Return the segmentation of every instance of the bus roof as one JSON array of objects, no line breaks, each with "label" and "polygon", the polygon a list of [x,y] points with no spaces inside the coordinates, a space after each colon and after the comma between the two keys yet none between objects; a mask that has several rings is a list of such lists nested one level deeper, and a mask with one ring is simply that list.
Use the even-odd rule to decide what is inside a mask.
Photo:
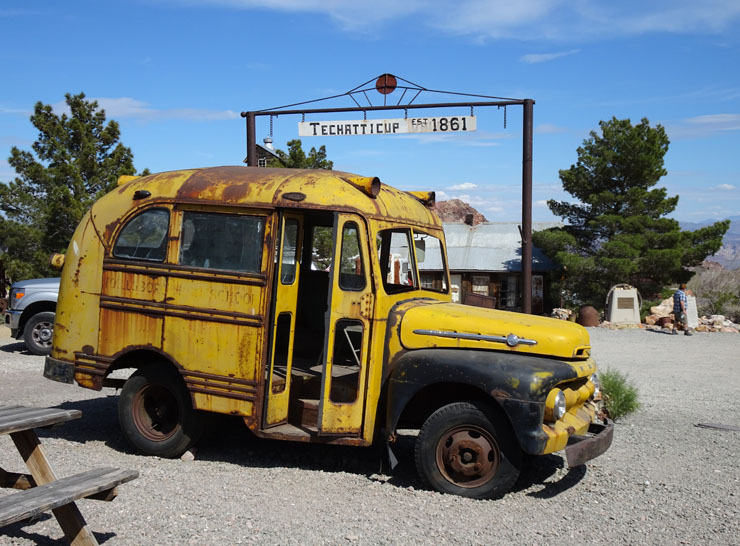
[{"label": "bus roof", "polygon": [[[380,183],[378,179],[337,171],[305,169],[282,169],[236,166],[227,166],[164,172],[141,177],[122,177],[121,185],[99,201],[97,209],[112,207],[123,213],[121,197],[126,196],[129,210],[137,191],[137,205],[148,201],[211,204],[265,208],[290,208],[351,211],[371,218],[399,220],[413,224],[442,228],[441,221],[434,212],[423,203],[420,197]],[[115,199],[117,204],[108,203],[108,199]]]}]

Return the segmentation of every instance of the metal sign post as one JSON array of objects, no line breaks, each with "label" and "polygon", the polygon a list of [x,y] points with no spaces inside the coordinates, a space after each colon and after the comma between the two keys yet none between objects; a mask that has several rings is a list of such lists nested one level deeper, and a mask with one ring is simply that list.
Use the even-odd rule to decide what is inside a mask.
[{"label": "metal sign post", "polygon": [[[504,109],[504,126],[506,126],[506,108],[510,106],[523,106],[522,199],[522,284],[521,289],[522,312],[532,313],[532,161],[533,139],[533,99],[516,99],[427,89],[390,74],[384,74],[343,94],[263,110],[242,112],[241,116],[246,118],[247,162],[248,166],[257,166],[256,118],[266,116],[301,115],[303,120],[299,125],[299,136],[333,136],[435,132],[470,131],[477,129],[473,112],[474,108],[495,106]],[[451,108],[470,108],[470,116],[449,116],[405,118],[366,120],[367,112],[392,111],[402,111]],[[305,115],[343,112],[363,113],[363,120],[305,122]],[[415,104],[415,100],[422,92],[485,100]],[[356,106],[328,108],[305,108],[306,105],[341,98],[350,98]],[[373,105],[367,93],[374,88],[367,86],[375,81],[374,89],[383,96],[383,105]],[[398,89],[403,91],[397,103],[389,105],[387,101],[389,95]],[[361,105],[358,99],[367,102],[367,106]],[[410,98],[404,103],[407,93]],[[404,85],[398,85],[399,79]]]}]

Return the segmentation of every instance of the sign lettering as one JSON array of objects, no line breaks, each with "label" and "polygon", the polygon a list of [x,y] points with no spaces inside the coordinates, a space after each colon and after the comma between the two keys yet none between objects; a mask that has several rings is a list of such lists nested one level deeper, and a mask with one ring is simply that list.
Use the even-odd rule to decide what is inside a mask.
[{"label": "sign lettering", "polygon": [[375,135],[421,133],[471,132],[476,130],[476,116],[444,116],[442,117],[410,118],[366,120],[298,122],[299,136],[305,137],[312,136],[334,136]]}]

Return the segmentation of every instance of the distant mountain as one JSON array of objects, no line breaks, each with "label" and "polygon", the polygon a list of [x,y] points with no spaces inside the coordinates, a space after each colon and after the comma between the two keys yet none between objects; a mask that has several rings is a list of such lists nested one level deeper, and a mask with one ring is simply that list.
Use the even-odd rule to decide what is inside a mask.
[{"label": "distant mountain", "polygon": [[[706,259],[719,263],[727,269],[736,269],[740,268],[740,216],[732,216],[726,219],[732,220],[730,226],[723,239],[723,245],[717,253]],[[699,222],[679,222],[682,229],[691,231],[705,227],[716,222],[718,220],[706,220]]]}]

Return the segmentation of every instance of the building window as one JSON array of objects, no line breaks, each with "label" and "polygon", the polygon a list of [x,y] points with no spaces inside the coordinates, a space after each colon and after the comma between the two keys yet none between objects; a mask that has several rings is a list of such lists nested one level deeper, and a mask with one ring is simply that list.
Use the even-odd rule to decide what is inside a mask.
[{"label": "building window", "polygon": [[476,294],[480,295],[489,296],[489,276],[485,275],[472,275],[471,278],[471,282],[472,292]]},{"label": "building window", "polygon": [[258,167],[267,167],[267,162],[266,157],[263,156],[258,158]]}]

